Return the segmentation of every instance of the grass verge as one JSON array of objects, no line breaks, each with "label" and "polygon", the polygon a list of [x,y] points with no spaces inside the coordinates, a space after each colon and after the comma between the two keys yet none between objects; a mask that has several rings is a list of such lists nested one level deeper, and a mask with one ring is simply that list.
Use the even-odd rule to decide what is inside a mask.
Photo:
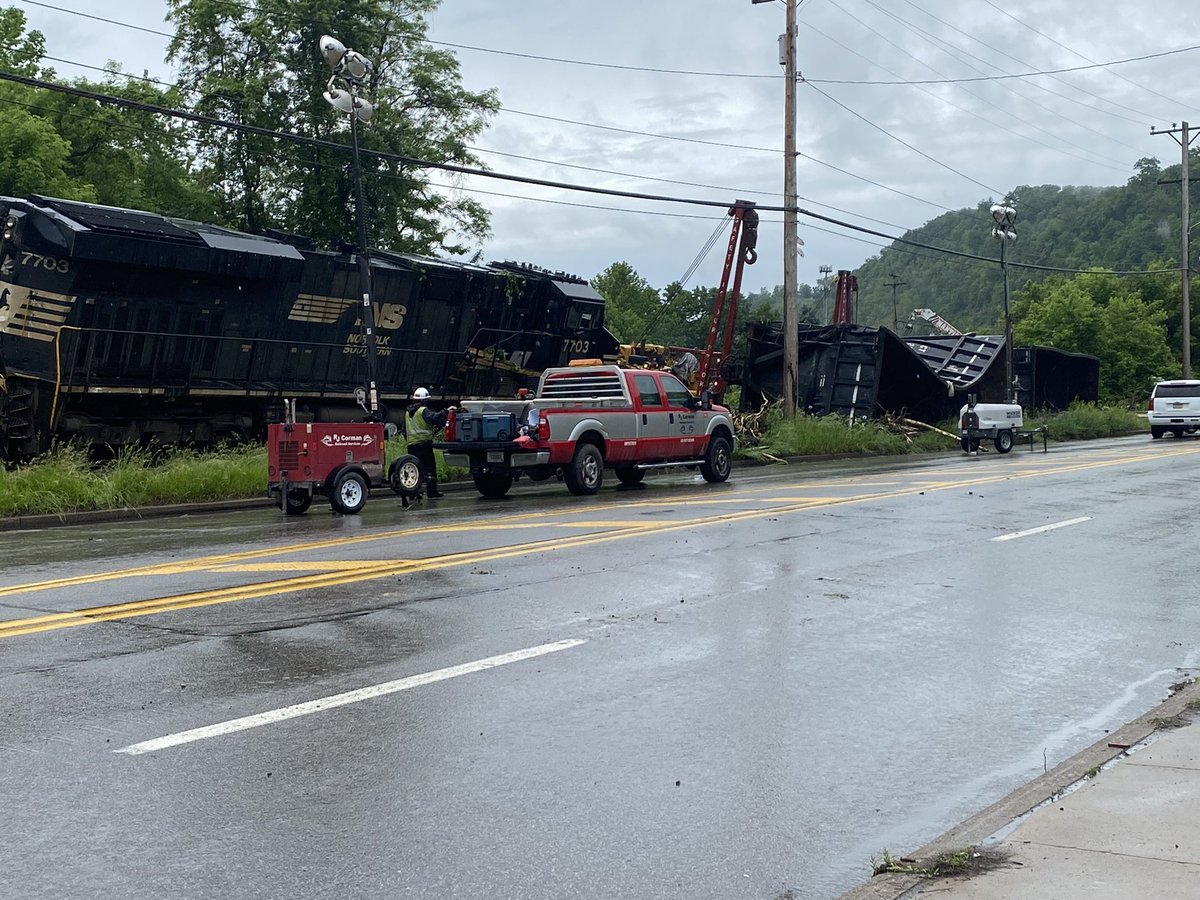
[{"label": "grass verge", "polygon": [[[818,417],[801,415],[791,422],[784,420],[781,413],[773,412],[768,416],[762,438],[755,441],[740,434],[736,455],[742,458],[759,459],[847,454],[886,455],[942,451],[959,449],[956,420],[939,423],[940,431],[916,429],[883,421],[851,421],[836,415]],[[1099,407],[1094,404],[1075,404],[1066,410],[1055,412],[1034,412],[1025,417],[1025,429],[1046,426],[1049,441],[1065,441],[1119,436],[1149,431],[1145,417],[1124,408]]]},{"label": "grass verge", "polygon": [[[106,463],[91,463],[85,450],[75,445],[61,446],[25,466],[0,468],[0,517],[139,507],[266,496],[266,448],[242,443],[203,453],[183,449],[131,448]],[[954,421],[939,425],[944,432],[898,427],[878,421],[852,422],[837,416],[816,417],[802,416],[789,423],[773,413],[760,440],[750,443],[739,437],[737,455],[742,458],[757,459],[849,454],[888,455],[954,450],[958,448]],[[1078,404],[1060,413],[1028,415],[1026,427],[1047,426],[1050,440],[1059,441],[1108,437],[1149,431],[1145,418],[1129,410]],[[445,482],[468,477],[466,469],[447,467],[438,450],[438,480]],[[390,461],[407,451],[402,435],[388,441],[386,458]]]}]

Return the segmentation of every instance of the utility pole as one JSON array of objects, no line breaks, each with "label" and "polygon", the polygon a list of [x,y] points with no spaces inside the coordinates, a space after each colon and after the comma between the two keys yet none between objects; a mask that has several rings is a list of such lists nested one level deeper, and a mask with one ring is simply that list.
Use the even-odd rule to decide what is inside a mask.
[{"label": "utility pole", "polygon": [[785,202],[784,225],[784,355],[785,359],[784,382],[784,417],[792,420],[796,414],[798,346],[797,295],[797,239],[796,128],[796,0],[786,0],[785,58],[785,103],[784,184]]},{"label": "utility pole", "polygon": [[1184,121],[1179,127],[1159,130],[1151,128],[1151,135],[1168,134],[1180,144],[1182,151],[1181,180],[1182,188],[1181,235],[1182,303],[1181,316],[1182,372],[1184,380],[1191,378],[1191,322],[1189,290],[1190,286],[1190,226],[1189,149],[1194,136],[1190,134],[1188,122]]},{"label": "utility pole", "polygon": [[896,291],[898,287],[908,284],[898,280],[898,276],[894,273],[889,273],[889,277],[893,280],[885,285],[892,287],[893,299],[893,332],[898,334],[898,319],[897,296]]},{"label": "utility pole", "polygon": [[[794,419],[796,414],[798,346],[797,283],[797,256],[799,248],[797,227],[796,144],[796,11],[798,0],[782,0],[786,9],[785,32],[779,39],[780,62],[785,68],[784,157],[784,242],[783,269],[784,284],[783,311],[784,345],[783,360],[783,410],[785,418]],[[770,3],[774,0],[751,0],[751,4]]]}]

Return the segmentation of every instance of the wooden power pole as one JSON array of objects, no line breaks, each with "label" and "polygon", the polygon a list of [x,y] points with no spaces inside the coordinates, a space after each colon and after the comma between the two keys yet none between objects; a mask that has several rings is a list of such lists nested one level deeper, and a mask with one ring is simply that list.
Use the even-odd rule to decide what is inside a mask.
[{"label": "wooden power pole", "polygon": [[1181,180],[1182,186],[1181,233],[1182,304],[1181,315],[1182,375],[1185,380],[1191,378],[1191,321],[1189,292],[1190,288],[1190,220],[1189,151],[1190,145],[1195,136],[1190,133],[1188,122],[1184,121],[1179,127],[1159,130],[1151,128],[1151,135],[1168,134],[1180,144],[1182,151]]}]

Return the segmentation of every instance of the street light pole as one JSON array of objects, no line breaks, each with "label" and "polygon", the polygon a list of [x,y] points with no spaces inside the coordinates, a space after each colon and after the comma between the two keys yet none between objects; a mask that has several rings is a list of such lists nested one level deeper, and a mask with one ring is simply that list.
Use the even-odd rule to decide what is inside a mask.
[{"label": "street light pole", "polygon": [[1005,332],[1005,403],[1012,404],[1016,402],[1016,396],[1013,372],[1013,333],[1009,301],[1009,284],[1006,249],[1008,244],[1016,240],[1015,220],[1017,213],[1015,209],[1006,205],[992,205],[991,212],[994,222],[992,233],[993,237],[1000,241],[1000,263],[1002,272]]},{"label": "street light pole", "polygon": [[336,109],[348,115],[352,139],[352,176],[355,199],[355,213],[358,241],[357,259],[362,303],[360,313],[364,336],[367,384],[367,412],[372,420],[379,418],[379,406],[377,382],[377,338],[374,321],[373,288],[357,123],[368,121],[373,110],[371,104],[359,95],[370,66],[369,61],[334,38],[324,34],[320,41],[321,53],[334,72],[323,97]]},{"label": "street light pole", "polygon": [[899,280],[897,274],[889,272],[889,276],[892,280],[885,285],[892,287],[893,299],[893,332],[898,334],[898,319],[897,292],[897,287],[906,285],[906,283]]},{"label": "street light pole", "polygon": [[832,272],[832,267],[828,265],[820,265],[819,270],[821,277],[823,295],[822,300],[822,319],[823,323],[828,322],[829,318],[829,314],[828,305],[830,289],[829,278]]}]

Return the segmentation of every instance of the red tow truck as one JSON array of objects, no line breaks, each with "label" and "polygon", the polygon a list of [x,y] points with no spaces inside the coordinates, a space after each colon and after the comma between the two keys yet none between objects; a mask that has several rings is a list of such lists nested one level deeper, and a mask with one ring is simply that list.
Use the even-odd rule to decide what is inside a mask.
[{"label": "red tow truck", "polygon": [[581,360],[571,366],[545,370],[534,398],[506,401],[466,399],[446,423],[445,440],[434,445],[442,450],[449,465],[469,468],[477,490],[486,497],[503,497],[521,476],[538,482],[557,475],[575,495],[594,495],[601,487],[605,469],[612,468],[621,484],[639,484],[649,470],[679,466],[698,468],[707,482],[724,482],[730,475],[733,446],[733,425],[727,408],[693,396],[683,382],[669,372],[619,367]]}]

